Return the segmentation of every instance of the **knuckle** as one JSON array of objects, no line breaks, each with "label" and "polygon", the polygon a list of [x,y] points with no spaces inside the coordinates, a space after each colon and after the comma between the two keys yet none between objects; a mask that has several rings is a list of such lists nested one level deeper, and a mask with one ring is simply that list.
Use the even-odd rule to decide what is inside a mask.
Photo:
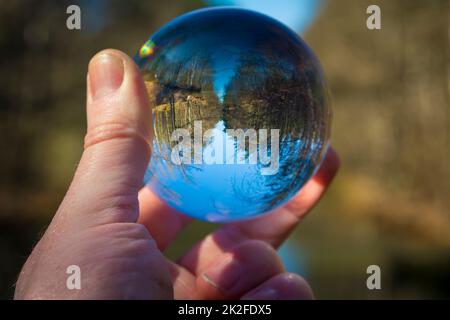
[{"label": "knuckle", "polygon": [[157,249],[157,245],[155,241],[151,236],[147,229],[143,225],[136,223],[130,225],[127,229],[126,235],[126,239],[129,240],[128,247],[129,245],[130,250],[134,252],[138,255],[146,253]]},{"label": "knuckle", "polygon": [[128,229],[129,235],[129,237],[134,239],[149,240],[153,240],[145,226],[141,224],[137,223],[132,223]]},{"label": "knuckle", "polygon": [[90,147],[106,141],[109,141],[119,139],[129,139],[137,141],[144,144],[149,148],[149,134],[145,130],[141,130],[130,124],[118,122],[109,122],[101,124],[89,129],[84,139],[84,148],[85,150]]},{"label": "knuckle", "polygon": [[153,251],[157,249],[156,243],[148,231],[143,225],[136,223],[126,223],[123,222],[119,223],[114,223],[98,226],[95,231],[97,233],[111,235],[111,237],[108,237],[110,244],[114,246],[117,252],[125,252],[134,257],[139,257],[141,254]]},{"label": "knuckle", "polygon": [[270,245],[266,242],[261,240],[254,239],[250,239],[250,240],[245,241],[240,247],[241,250],[259,253],[261,252],[265,252],[273,254],[276,254],[276,250]]},{"label": "knuckle", "polygon": [[108,226],[113,229],[109,231],[112,233],[118,238],[126,240],[153,240],[148,231],[142,224],[134,223],[116,223]]},{"label": "knuckle", "polygon": [[245,262],[246,263],[252,263],[257,259],[269,269],[272,270],[269,272],[275,271],[279,272],[284,270],[282,263],[275,249],[264,241],[260,240],[247,240],[233,249],[230,250],[237,259]]},{"label": "knuckle", "polygon": [[97,218],[94,223],[96,225],[110,224],[121,223],[133,223],[137,221],[139,213],[139,206],[138,202],[132,194],[133,190],[130,186],[129,190],[131,190],[129,194],[112,195],[107,197],[99,197],[100,201],[99,201],[102,205],[98,205],[97,210]]}]

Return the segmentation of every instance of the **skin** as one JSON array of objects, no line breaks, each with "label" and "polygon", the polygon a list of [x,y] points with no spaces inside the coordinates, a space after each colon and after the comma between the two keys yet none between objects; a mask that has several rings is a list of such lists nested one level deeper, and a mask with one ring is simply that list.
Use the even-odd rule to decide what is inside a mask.
[{"label": "skin", "polygon": [[[177,262],[168,261],[162,253],[180,231],[190,222],[189,218],[170,208],[147,188],[140,189],[144,173],[150,157],[151,115],[144,83],[137,67],[129,57],[120,51],[108,49],[97,54],[90,62],[87,80],[87,131],[84,151],[73,180],[49,227],[28,258],[19,276],[15,293],[15,299],[269,299],[310,299],[314,297],[308,283],[298,275],[286,273],[276,253],[276,249],[320,199],[338,170],[339,162],[336,152],[330,148],[319,171],[290,202],[269,215],[250,221],[226,224],[202,240],[192,248]],[[81,270],[81,290],[69,290],[66,286],[66,267],[77,264]]]}]

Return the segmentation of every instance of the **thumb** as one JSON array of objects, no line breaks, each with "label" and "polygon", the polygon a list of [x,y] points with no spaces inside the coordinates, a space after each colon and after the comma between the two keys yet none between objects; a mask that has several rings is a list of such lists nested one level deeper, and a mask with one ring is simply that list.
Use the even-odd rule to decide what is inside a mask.
[{"label": "thumb", "polygon": [[130,57],[119,51],[107,49],[99,53],[90,61],[88,74],[87,103],[87,133],[85,139],[84,151],[72,184],[66,197],[72,203],[70,211],[84,221],[91,223],[130,222],[136,222],[138,215],[138,205],[137,194],[142,185],[145,170],[149,162],[152,126],[151,111],[144,83],[137,67]]}]

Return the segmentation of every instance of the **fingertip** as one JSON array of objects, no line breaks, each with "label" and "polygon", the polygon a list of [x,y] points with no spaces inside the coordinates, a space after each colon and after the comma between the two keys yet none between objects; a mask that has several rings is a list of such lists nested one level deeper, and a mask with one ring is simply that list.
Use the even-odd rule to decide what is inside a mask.
[{"label": "fingertip", "polygon": [[96,53],[91,59],[89,63],[89,67],[93,61],[104,56],[113,56],[121,60],[127,61],[132,59],[125,53],[119,50],[110,48],[106,48],[108,49],[104,49]]},{"label": "fingertip", "polygon": [[241,296],[246,292],[268,279],[277,274],[284,271],[283,266],[275,250],[265,242],[256,240],[248,240],[224,253],[219,257],[210,265],[200,272],[197,281],[197,286],[200,297],[207,297],[215,299],[235,299]]},{"label": "fingertip", "polygon": [[311,288],[305,279],[298,275],[293,273],[283,273],[273,277],[262,284],[258,287],[249,292],[240,299],[245,300],[310,300],[315,299]]},{"label": "fingertip", "polygon": [[328,185],[333,180],[337,173],[339,169],[341,162],[340,158],[338,154],[334,148],[331,145],[328,149],[323,161],[322,162],[319,169],[313,179],[322,185]]},{"label": "fingertip", "polygon": [[297,217],[302,217],[310,211],[317,203],[326,191],[337,173],[340,165],[339,157],[336,151],[330,146],[328,149],[324,159],[321,164],[317,172],[302,188],[295,197],[284,206],[288,211],[293,213]]},{"label": "fingertip", "polygon": [[122,131],[133,131],[144,138],[149,143],[152,135],[151,116],[151,110],[149,105],[147,92],[140,71],[132,59],[124,53],[115,49],[106,49],[97,53],[89,62],[87,81],[88,92],[87,107],[88,133],[87,138],[87,145],[92,144],[92,140],[96,141],[98,131],[106,131],[114,133],[118,130],[114,128],[121,128]]},{"label": "fingertip", "polygon": [[115,49],[105,49],[100,51],[92,57],[89,63],[88,70],[88,84],[89,84],[88,88],[92,93],[92,82],[91,71],[98,63],[108,59],[107,58],[114,60],[119,61],[123,64],[123,69],[124,76],[123,87],[125,87],[122,94],[127,94],[131,98],[136,97],[147,100],[147,92],[139,69],[132,58],[125,53],[119,50]]}]

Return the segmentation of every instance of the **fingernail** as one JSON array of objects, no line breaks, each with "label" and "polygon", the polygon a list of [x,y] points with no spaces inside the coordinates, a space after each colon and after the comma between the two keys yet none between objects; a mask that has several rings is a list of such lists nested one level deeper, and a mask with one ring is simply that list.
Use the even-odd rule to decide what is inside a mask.
[{"label": "fingernail", "polygon": [[243,297],[242,296],[242,300],[281,300],[282,298],[279,291],[272,288],[265,288],[256,291]]},{"label": "fingernail", "polygon": [[203,280],[220,291],[225,292],[230,290],[239,279],[241,276],[241,269],[239,266],[239,262],[234,256],[230,254],[226,254],[222,259],[210,268],[204,273],[202,275]]},{"label": "fingernail", "polygon": [[95,100],[115,92],[122,84],[124,76],[124,64],[122,59],[118,56],[107,53],[101,53],[92,59],[89,65],[89,73],[90,93],[93,100]]}]

